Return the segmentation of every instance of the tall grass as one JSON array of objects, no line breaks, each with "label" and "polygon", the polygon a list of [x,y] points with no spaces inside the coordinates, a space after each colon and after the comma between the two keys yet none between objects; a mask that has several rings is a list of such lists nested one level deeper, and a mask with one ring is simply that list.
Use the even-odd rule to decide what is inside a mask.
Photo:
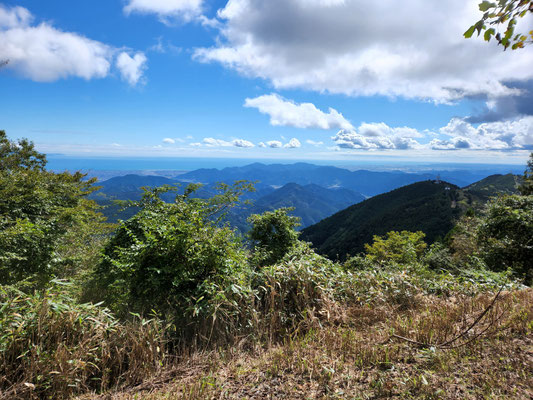
[{"label": "tall grass", "polygon": [[67,398],[72,395],[90,391],[103,391],[118,385],[131,385],[141,381],[164,365],[166,351],[162,325],[157,321],[135,319],[127,323],[121,323],[104,308],[89,304],[78,304],[69,295],[67,288],[58,282],[44,293],[28,294],[7,285],[0,288],[0,397],[12,399],[49,398]]}]

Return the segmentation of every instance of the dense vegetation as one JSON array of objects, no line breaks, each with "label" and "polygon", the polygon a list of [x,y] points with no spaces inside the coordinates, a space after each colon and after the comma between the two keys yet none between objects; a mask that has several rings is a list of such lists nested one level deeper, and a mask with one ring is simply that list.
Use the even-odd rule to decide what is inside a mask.
[{"label": "dense vegetation", "polygon": [[[531,284],[531,245],[533,214],[531,195],[512,195],[492,200],[485,214],[463,216],[446,244],[426,245],[422,226],[399,232],[377,232],[367,241],[366,251],[339,264],[315,253],[295,229],[299,221],[284,208],[249,217],[250,235],[244,239],[224,221],[227,214],[243,195],[254,188],[246,182],[219,185],[217,194],[208,198],[195,197],[198,184],[177,192],[171,185],[149,190],[134,204],[139,213],[109,229],[88,197],[95,187],[80,174],[53,174],[45,170],[46,160],[28,141],[11,142],[2,131],[0,146],[1,240],[2,280],[0,287],[0,398],[62,398],[126,388],[123,398],[239,398],[246,397],[339,398],[399,396],[406,398],[474,398],[485,397],[526,398],[529,392],[527,357],[521,351],[533,329],[532,294],[522,283]],[[443,184],[420,183],[421,197],[445,204],[464,201],[457,187],[439,190]],[[482,359],[489,368],[476,387],[463,387],[470,379],[469,373]],[[464,365],[454,384],[443,380],[448,370]],[[160,388],[161,393],[144,394],[145,388]],[[504,355],[505,359],[485,355],[489,353]],[[161,382],[171,385],[161,390]],[[172,194],[173,201],[163,201]]]}]

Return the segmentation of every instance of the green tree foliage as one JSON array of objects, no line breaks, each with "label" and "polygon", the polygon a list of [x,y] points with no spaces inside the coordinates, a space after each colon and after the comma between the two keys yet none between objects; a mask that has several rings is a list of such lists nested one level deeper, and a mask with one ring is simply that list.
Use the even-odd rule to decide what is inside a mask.
[{"label": "green tree foliage", "polygon": [[532,152],[528,161],[526,169],[523,176],[523,182],[521,186],[519,188],[521,194],[524,195],[533,195],[533,152]]},{"label": "green tree foliage", "polygon": [[196,316],[202,313],[211,313],[212,297],[227,283],[228,277],[237,279],[247,263],[241,242],[232,229],[221,225],[221,213],[234,205],[243,191],[252,189],[248,183],[238,182],[234,186],[221,185],[219,194],[209,199],[192,198],[199,185],[190,185],[183,195],[177,195],[174,202],[168,204],[160,196],[173,190],[173,186],[166,186],[156,189],[146,190],[142,199],[134,204],[140,211],[130,219],[121,223],[105,249],[104,258],[94,272],[93,287],[97,291],[92,295],[105,301],[107,305],[123,315],[129,312],[149,313],[153,311],[165,316]]},{"label": "green tree foliage", "polygon": [[[73,229],[80,229],[87,221],[94,223],[102,218],[96,212],[96,205],[85,197],[93,191],[94,180],[84,180],[84,175],[80,173],[71,174],[67,173],[56,174],[45,170],[46,157],[35,150],[33,144],[25,139],[14,142],[9,140],[4,131],[0,131],[0,284],[11,284],[27,278],[33,278],[42,286],[54,276],[61,276],[67,265],[73,265],[73,251],[68,255],[64,252],[58,252],[64,240]],[[91,234],[97,232],[93,226]],[[85,248],[78,248],[82,253]]]},{"label": "green tree foliage", "polygon": [[[526,47],[524,45],[533,43],[533,29],[526,34],[517,32],[515,30],[518,20],[529,14],[533,13],[533,0],[499,0],[495,2],[487,1],[482,1],[479,5],[479,9],[483,14],[482,18],[469,28],[464,34],[465,38],[471,38],[475,31],[479,35],[484,31],[484,40],[489,41],[494,37],[498,43],[506,49],[511,47],[513,50]],[[497,29],[501,26],[505,26],[505,31],[501,32]]]},{"label": "green tree foliage", "polygon": [[248,220],[252,227],[248,234],[253,243],[255,263],[259,265],[271,265],[280,261],[298,242],[299,233],[294,229],[300,225],[298,217],[287,215],[293,208],[281,208],[274,211],[251,215]]},{"label": "green tree foliage", "polygon": [[415,232],[403,231],[399,232],[395,231],[391,231],[385,236],[374,236],[373,245],[365,244],[366,256],[370,261],[379,263],[394,262],[402,264],[412,263],[417,261],[423,253],[427,245],[424,241],[425,234],[421,231]]},{"label": "green tree foliage", "polygon": [[510,268],[518,275],[525,278],[527,283],[531,284],[533,280],[533,196],[505,196],[495,199],[488,204],[486,215],[482,220],[478,230],[478,240],[482,255],[490,269],[501,271]]}]

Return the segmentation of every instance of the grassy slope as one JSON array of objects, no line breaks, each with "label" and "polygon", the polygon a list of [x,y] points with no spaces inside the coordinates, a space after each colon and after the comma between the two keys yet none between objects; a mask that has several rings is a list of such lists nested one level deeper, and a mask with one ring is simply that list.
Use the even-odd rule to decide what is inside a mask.
[{"label": "grassy slope", "polygon": [[425,296],[407,307],[390,306],[337,308],[329,310],[327,322],[309,321],[302,325],[300,334],[280,344],[245,351],[246,343],[228,351],[191,355],[156,377],[138,386],[102,396],[84,396],[79,399],[143,399],[147,400],[200,399],[374,399],[382,398],[425,399],[530,399],[533,395],[533,338],[533,290],[503,293],[481,324],[475,327],[470,333],[486,330],[482,337],[469,343],[469,339],[455,341],[456,349],[421,348],[390,336],[391,332],[423,342],[442,343],[465,329],[492,301],[492,295],[485,294],[474,299],[467,297],[453,297],[445,299]]}]

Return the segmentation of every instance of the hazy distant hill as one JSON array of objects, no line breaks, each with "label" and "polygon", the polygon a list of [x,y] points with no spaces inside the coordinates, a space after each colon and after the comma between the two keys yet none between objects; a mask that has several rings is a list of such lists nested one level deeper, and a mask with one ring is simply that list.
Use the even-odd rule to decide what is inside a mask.
[{"label": "hazy distant hill", "polygon": [[382,235],[392,230],[424,231],[428,242],[434,241],[437,237],[446,235],[453,226],[454,222],[472,202],[471,196],[457,186],[444,182],[424,181],[416,183],[373,197],[339,212],[320,222],[303,230],[301,238],[312,243],[319,252],[333,258],[343,258],[348,254],[354,255],[364,250],[364,243],[371,243],[374,235]]},{"label": "hazy distant hill", "polygon": [[230,222],[243,231],[247,230],[246,220],[249,215],[254,214],[258,214],[284,207],[293,207],[296,209],[290,214],[301,218],[301,228],[314,224],[340,210],[364,200],[364,196],[348,189],[327,189],[317,185],[313,184],[303,186],[293,183],[289,183],[271,193],[257,199],[252,206],[240,208],[231,216]]},{"label": "hazy distant hill", "polygon": [[378,172],[362,170],[356,171],[350,171],[346,169],[328,166],[320,166],[306,163],[284,164],[275,164],[267,165],[259,163],[255,163],[242,167],[235,167],[220,169],[201,169],[184,174],[179,177],[181,181],[209,183],[222,181],[227,182],[243,179],[260,182],[265,185],[281,186],[291,182],[301,185],[315,184],[327,188],[336,188],[340,187],[352,190],[368,197],[388,191],[418,181],[436,177],[430,174],[419,174],[399,172]]}]

